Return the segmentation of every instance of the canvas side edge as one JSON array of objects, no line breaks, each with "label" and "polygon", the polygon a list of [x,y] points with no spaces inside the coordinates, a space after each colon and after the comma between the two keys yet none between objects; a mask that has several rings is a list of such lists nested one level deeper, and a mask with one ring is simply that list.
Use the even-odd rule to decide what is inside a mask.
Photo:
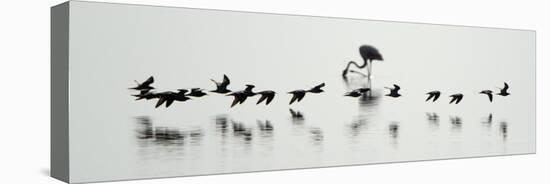
[{"label": "canvas side edge", "polygon": [[65,182],[70,182],[69,153],[69,118],[68,107],[69,94],[68,85],[69,45],[69,18],[70,12],[69,1],[61,4],[51,7],[50,14],[50,40],[51,38],[50,47],[51,56],[50,67],[50,80],[51,84],[50,95],[50,146],[50,173],[52,177]]}]

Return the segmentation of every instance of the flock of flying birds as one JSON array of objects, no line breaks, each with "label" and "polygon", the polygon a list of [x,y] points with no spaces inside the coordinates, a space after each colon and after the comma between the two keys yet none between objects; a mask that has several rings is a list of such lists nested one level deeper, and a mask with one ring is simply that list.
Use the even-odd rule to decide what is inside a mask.
[{"label": "flock of flying birds", "polygon": [[[137,85],[136,87],[128,88],[130,89],[139,91],[139,94],[132,95],[138,100],[146,99],[147,100],[158,99],[155,108],[165,104],[165,107],[169,107],[174,101],[184,102],[193,98],[198,98],[207,95],[202,88],[178,89],[177,92],[172,91],[158,92],[153,91],[154,87],[150,86],[154,81],[153,75],[145,81],[140,83],[136,81]],[[231,107],[242,103],[249,97],[261,95],[256,104],[259,104],[265,101],[266,105],[270,104],[277,93],[271,90],[267,90],[256,92],[253,91],[254,85],[247,84],[245,89],[240,91],[232,91],[227,88],[230,83],[229,79],[225,74],[221,83],[211,79],[216,85],[216,90],[211,90],[210,92],[222,94],[226,94],[226,96],[233,96],[234,98]],[[301,89],[288,92],[292,97],[289,103],[290,104],[301,101],[307,93],[311,93],[315,94],[324,92],[323,88],[326,83],[322,83],[307,90]],[[358,97],[368,95],[371,90],[370,88],[359,88],[346,93],[343,95],[350,97]],[[390,90],[390,93],[385,95],[386,96],[397,98],[401,96],[399,92],[400,86],[394,83],[393,88],[385,87]],[[440,91],[432,91],[427,93],[428,97],[426,101],[432,100],[433,103],[440,97],[441,93]],[[460,103],[464,96],[463,94],[459,93],[457,94],[450,95],[451,99],[450,104],[454,103],[456,104]],[[507,83],[504,83],[504,87],[495,95],[506,96],[511,95],[508,91],[509,87]],[[478,93],[487,95],[491,103],[493,100],[493,91],[489,90],[484,90]]]}]

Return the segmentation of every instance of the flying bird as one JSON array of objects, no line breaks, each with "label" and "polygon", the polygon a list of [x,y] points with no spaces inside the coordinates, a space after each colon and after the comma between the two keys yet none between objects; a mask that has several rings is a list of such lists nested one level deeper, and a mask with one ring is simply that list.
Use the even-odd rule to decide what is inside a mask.
[{"label": "flying bird", "polygon": [[393,84],[394,88],[385,87],[385,88],[390,90],[390,93],[385,95],[388,96],[396,98],[401,96],[402,95],[397,92],[400,90],[400,86],[399,86],[395,84]]},{"label": "flying bird", "polygon": [[502,96],[507,96],[511,94],[508,92],[509,87],[507,83],[505,81],[504,83],[504,88],[501,88],[499,93],[496,94]]},{"label": "flying bird", "polygon": [[255,93],[260,95],[261,95],[261,96],[257,103],[258,104],[263,103],[261,102],[266,101],[266,105],[268,105],[274,98],[276,93],[275,92],[270,90],[265,90],[267,91],[262,91]]},{"label": "flying bird", "polygon": [[295,90],[287,93],[294,95],[293,96],[289,104],[291,104],[295,102],[295,101],[299,102],[304,98],[306,93],[308,92],[313,93],[321,93],[325,91],[321,89],[321,88],[325,86],[325,83],[322,83],[308,90]]},{"label": "flying bird", "polygon": [[454,94],[449,96],[452,98],[450,102],[448,103],[450,104],[454,102],[456,104],[458,104],[462,99],[463,98],[463,94],[457,93],[459,94]]},{"label": "flying bird", "polygon": [[231,107],[235,106],[237,104],[242,104],[247,98],[255,95],[255,93],[251,90],[256,86],[252,85],[245,85],[247,86],[245,89],[245,90],[235,92],[225,95],[228,96],[233,96],[234,98],[233,103],[232,101]]},{"label": "flying bird", "polygon": [[479,93],[481,94],[486,94],[488,97],[490,102],[494,101],[493,100],[493,94],[491,93],[494,93],[490,90],[484,90]]},{"label": "flying bird", "polygon": [[315,93],[319,93],[324,92],[321,88],[325,86],[325,83],[322,83],[314,87],[307,91],[308,92]]},{"label": "flying bird", "polygon": [[157,102],[157,105],[156,103],[155,108],[157,108],[166,102],[165,107],[167,108],[175,101],[181,101],[181,102],[189,100],[191,98],[189,98],[184,94],[188,92],[188,90],[182,89],[178,89],[178,90],[177,94],[176,92],[168,91],[160,93],[157,94],[159,99]]},{"label": "flying bird", "polygon": [[211,92],[213,92],[223,94],[231,92],[231,90],[228,90],[227,87],[230,83],[230,81],[228,77],[224,74],[222,82],[218,82],[212,79],[210,80],[215,83],[216,87],[216,90],[212,90]]},{"label": "flying bird", "polygon": [[356,89],[351,91],[344,94],[344,96],[354,97],[358,97],[361,96],[367,92],[368,92],[372,89],[368,88],[358,88],[360,89]]},{"label": "flying bird", "polygon": [[203,89],[197,88],[192,88],[190,93],[187,96],[197,97],[201,97],[207,95],[207,94],[203,92]]},{"label": "flying bird", "polygon": [[432,91],[427,93],[425,93],[429,95],[427,99],[425,100],[428,101],[429,101],[431,98],[433,103],[434,102],[440,97],[441,93],[440,91]]},{"label": "flying bird", "polygon": [[142,83],[140,83],[136,81],[134,81],[138,84],[137,85],[136,87],[130,88],[128,89],[140,90],[140,91],[144,90],[148,90],[155,89],[154,87],[150,86],[154,81],[154,80],[153,76],[150,76],[147,80]]}]

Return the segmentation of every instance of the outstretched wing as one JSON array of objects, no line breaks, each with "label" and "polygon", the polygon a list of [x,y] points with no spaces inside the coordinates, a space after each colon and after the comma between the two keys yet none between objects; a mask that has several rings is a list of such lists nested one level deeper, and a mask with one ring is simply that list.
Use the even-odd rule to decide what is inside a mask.
[{"label": "outstretched wing", "polygon": [[166,100],[166,107],[169,107],[174,101],[174,99],[170,99]]},{"label": "outstretched wing", "polygon": [[257,103],[258,104],[259,104],[265,100],[266,100],[268,96],[264,94],[263,93]]},{"label": "outstretched wing", "polygon": [[305,94],[306,93],[300,93],[302,94],[297,94],[298,98],[297,101],[299,102],[304,98]]},{"label": "outstretched wing", "polygon": [[493,95],[491,93],[487,93],[488,96],[491,103],[493,100]]},{"label": "outstretched wing", "polygon": [[234,96],[234,99],[231,105],[231,107],[235,106],[238,102],[239,103],[240,100],[239,99],[237,96]]},{"label": "outstretched wing", "polygon": [[441,93],[436,93],[434,94],[435,96],[432,102],[434,102],[439,98]]},{"label": "outstretched wing", "polygon": [[452,100],[448,103],[451,104],[456,101],[457,101],[457,97],[453,96],[452,95]]},{"label": "outstretched wing", "polygon": [[461,103],[460,102],[463,98],[463,96],[458,96],[455,104]]},{"label": "outstretched wing", "polygon": [[267,98],[266,105],[269,105],[270,103],[274,98],[275,94],[270,94],[272,95],[268,95]]},{"label": "outstretched wing", "polygon": [[297,94],[293,94],[293,96],[289,104],[291,104],[295,102],[298,98],[298,95]]},{"label": "outstretched wing", "polygon": [[220,85],[225,87],[229,85],[230,83],[230,81],[228,77],[224,74],[223,80],[221,84]]},{"label": "outstretched wing", "polygon": [[428,97],[425,101],[428,101],[434,97],[435,97],[435,94],[432,93],[428,93],[429,96]]},{"label": "outstretched wing", "polygon": [[164,97],[160,97],[159,100],[158,100],[156,105],[155,108],[157,108],[163,104],[166,100]]},{"label": "outstretched wing", "polygon": [[400,86],[399,86],[395,84],[393,84],[394,88],[393,90],[397,92],[399,89],[400,91]]},{"label": "outstretched wing", "polygon": [[153,76],[150,76],[147,80],[142,83],[142,85],[147,86],[148,86],[154,82],[154,80]]},{"label": "outstretched wing", "polygon": [[504,88],[501,89],[505,91],[508,90],[509,86],[505,81],[504,84]]}]

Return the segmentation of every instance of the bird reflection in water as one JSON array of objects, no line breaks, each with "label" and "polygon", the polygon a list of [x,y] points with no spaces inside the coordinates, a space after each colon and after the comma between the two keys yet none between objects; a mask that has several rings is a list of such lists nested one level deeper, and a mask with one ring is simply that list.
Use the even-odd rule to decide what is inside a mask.
[{"label": "bird reflection in water", "polygon": [[302,112],[296,110],[290,109],[289,110],[289,111],[291,115],[291,119],[294,124],[303,124],[303,123],[305,119],[303,114],[302,113]]},{"label": "bird reflection in water", "polygon": [[314,128],[311,128],[309,132],[310,132],[310,136],[312,141],[314,144],[315,145],[320,145],[322,143],[323,139],[324,138],[323,133],[321,129],[316,127],[312,127]]},{"label": "bird reflection in water", "polygon": [[397,146],[399,134],[399,123],[397,122],[392,122],[389,126],[388,128],[391,141],[394,146]]},{"label": "bird reflection in water", "polygon": [[246,142],[247,143],[252,140],[252,132],[250,128],[245,127],[244,123],[232,121],[232,123],[233,135],[236,137],[242,137]]},{"label": "bird reflection in water", "polygon": [[184,139],[188,136],[184,131],[178,128],[172,127],[154,127],[152,122],[150,118],[145,116],[135,118],[137,121],[137,138],[144,141],[140,142],[142,146],[145,146],[152,142],[159,145],[180,145],[184,143]]},{"label": "bird reflection in water", "polygon": [[484,127],[489,128],[491,127],[493,119],[493,116],[491,112],[487,117],[486,119],[481,122]]},{"label": "bird reflection in water", "polygon": [[431,113],[426,113],[427,119],[429,123],[429,125],[433,128],[438,128],[439,126],[439,117],[437,113],[433,112]]},{"label": "bird reflection in water", "polygon": [[462,119],[460,117],[456,116],[452,117],[450,117],[450,121],[452,126],[452,130],[459,131],[461,129],[462,125]]},{"label": "bird reflection in water", "polygon": [[227,115],[219,115],[215,117],[216,131],[220,133],[221,133],[222,136],[225,136],[228,131],[228,129],[229,119]]},{"label": "bird reflection in water", "polygon": [[362,130],[366,129],[367,128],[367,124],[368,122],[366,116],[359,116],[355,118],[349,126],[350,130],[350,134],[348,134],[352,137],[355,137],[361,134]]},{"label": "bird reflection in water", "polygon": [[509,127],[507,122],[500,122],[499,127],[499,131],[504,141],[505,141],[508,135],[508,127]]}]

